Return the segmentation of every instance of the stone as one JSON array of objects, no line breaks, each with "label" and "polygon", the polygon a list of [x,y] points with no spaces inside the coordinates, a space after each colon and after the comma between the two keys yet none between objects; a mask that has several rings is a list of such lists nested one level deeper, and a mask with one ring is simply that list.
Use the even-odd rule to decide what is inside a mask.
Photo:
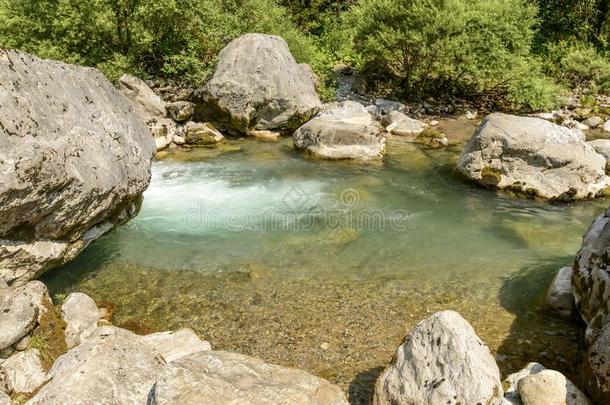
[{"label": "stone", "polygon": [[477,118],[478,114],[478,112],[474,110],[468,110],[464,113],[464,117],[468,120],[473,120]]},{"label": "stone", "polygon": [[339,102],[336,107],[318,115],[295,131],[293,138],[295,148],[315,157],[334,160],[339,159],[350,159],[369,160],[382,158],[385,148],[385,138],[379,126],[361,104],[351,101]]},{"label": "stone", "polygon": [[164,101],[142,80],[134,76],[126,74],[119,79],[119,90],[126,98],[130,100],[135,109],[142,120],[147,123],[153,122],[167,116],[166,106]]},{"label": "stone", "polygon": [[5,349],[17,342],[32,331],[39,317],[43,311],[43,302],[48,296],[47,290],[44,284],[38,281],[32,281],[23,286],[12,289],[6,289],[0,290],[0,349]]},{"label": "stone", "polygon": [[519,394],[518,385],[519,381],[523,378],[529,375],[538,373],[541,371],[547,369],[542,365],[538,363],[531,362],[523,369],[506,377],[503,383],[504,391],[504,399],[507,404],[516,405],[523,405]]},{"label": "stone", "polygon": [[167,363],[171,362],[185,356],[202,351],[212,350],[210,344],[206,341],[202,341],[195,332],[188,328],[184,328],[173,332],[172,331],[160,332],[147,335],[141,337],[140,341],[151,347],[163,357]]},{"label": "stone", "polygon": [[187,101],[175,101],[177,102],[170,103],[166,105],[167,111],[172,119],[178,122],[184,122],[188,121],[193,117],[195,109],[195,104]]},{"label": "stone", "polygon": [[29,346],[30,342],[30,336],[28,335],[26,335],[16,343],[14,345],[14,349],[18,351],[22,351],[26,350]]},{"label": "stone", "polygon": [[518,385],[519,394],[523,405],[590,405],[591,403],[587,397],[569,380],[562,374],[557,371],[547,369],[529,375],[519,380]]},{"label": "stone", "polygon": [[421,322],[414,328],[397,351],[391,364],[380,376],[376,382],[373,400],[374,405],[391,404],[478,404],[498,404],[502,402],[503,394],[499,370],[489,349],[481,340],[467,321],[454,311],[443,311],[435,314]]},{"label": "stone", "polygon": [[204,87],[195,92],[194,98],[197,104],[195,116],[199,121],[211,121],[219,128],[232,132],[247,135],[250,130],[293,131],[317,113],[321,104],[315,89],[315,82],[310,69],[296,63],[285,40],[279,37],[261,34],[247,34],[230,42],[219,54],[217,67],[213,76]]},{"label": "stone", "polygon": [[2,50],[0,54],[0,81],[4,90],[0,93],[1,112],[0,117],[0,178],[0,276],[10,285],[21,285],[73,258],[93,240],[137,214],[142,194],[150,181],[150,167],[154,152],[154,143],[146,126],[134,113],[134,108],[98,70],[38,58],[18,51]]},{"label": "stone", "polygon": [[182,136],[176,135],[174,135],[171,141],[177,145],[183,145],[186,143],[186,139]]},{"label": "stone", "polygon": [[600,139],[586,142],[594,148],[597,153],[601,155],[606,159],[606,164],[610,163],[610,139]]},{"label": "stone", "polygon": [[159,353],[140,341],[134,333],[112,326],[104,326],[96,329],[95,333],[85,341],[58,358],[46,376],[45,383],[27,405],[66,404],[146,404],[150,390],[165,366],[165,362]]},{"label": "stone", "polygon": [[379,114],[384,115],[391,113],[393,111],[404,113],[406,110],[406,106],[399,102],[390,100],[382,99],[377,99],[374,104]]},{"label": "stone", "polygon": [[405,136],[416,136],[422,133],[428,126],[424,123],[418,120],[410,118],[404,114],[397,111],[392,111],[383,117],[381,122],[384,126],[387,132],[394,135]]},{"label": "stone", "polygon": [[467,143],[457,163],[458,170],[467,178],[485,187],[509,190],[545,200],[563,202],[605,195],[608,179],[605,174],[606,160],[590,146],[579,139],[569,129],[538,118],[521,117],[498,113],[487,116]]},{"label": "stone", "polygon": [[610,120],[609,120],[605,122],[602,128],[604,132],[610,132]]},{"label": "stone", "polygon": [[433,148],[438,148],[448,146],[449,142],[447,136],[443,133],[439,131],[431,129],[426,129],[418,135],[415,139],[415,143]]},{"label": "stone", "polygon": [[202,145],[215,145],[226,141],[225,137],[210,123],[202,123],[188,122],[185,127],[186,133],[185,140],[187,144]]},{"label": "stone", "polygon": [[202,404],[248,404],[269,405],[280,404],[343,405],[348,403],[340,388],[323,379],[312,375],[304,371],[268,364],[259,359],[235,353],[219,351],[202,351],[181,358],[167,365],[152,391],[150,396],[155,404],[197,405]]},{"label": "stone", "polygon": [[62,317],[67,325],[65,332],[66,342],[68,350],[80,344],[92,331],[96,327],[97,322],[101,319],[100,312],[94,300],[87,295],[79,292],[73,292],[67,297],[62,305]]},{"label": "stone", "polygon": [[610,210],[596,218],[584,236],[581,248],[575,259],[572,276],[573,292],[578,312],[587,325],[587,330],[585,336],[589,345],[583,369],[585,374],[583,381],[587,383],[586,390],[597,403],[610,403],[610,381],[607,377],[610,373],[610,278],[608,274],[608,256],[610,245]]},{"label": "stone", "polygon": [[601,125],[604,124],[604,120],[601,118],[597,116],[593,116],[588,118],[581,122],[584,125],[588,127],[586,128],[596,128]]},{"label": "stone", "polygon": [[270,131],[266,130],[254,131],[255,130],[248,132],[248,135],[254,138],[264,141],[278,141],[282,135],[278,132]]},{"label": "stone", "polygon": [[572,267],[563,267],[556,274],[547,292],[544,303],[546,308],[551,312],[563,318],[568,319],[573,318],[576,312],[575,309],[574,297],[572,293],[572,285],[571,281],[572,271]]},{"label": "stone", "polygon": [[567,118],[569,119],[565,119],[562,123],[563,126],[576,130],[585,131],[589,129],[589,127],[571,118]]},{"label": "stone", "polygon": [[9,387],[13,392],[30,394],[37,389],[44,383],[46,374],[42,365],[40,352],[36,349],[28,349],[28,350],[16,353],[1,364],[0,368],[4,373],[6,381]]}]

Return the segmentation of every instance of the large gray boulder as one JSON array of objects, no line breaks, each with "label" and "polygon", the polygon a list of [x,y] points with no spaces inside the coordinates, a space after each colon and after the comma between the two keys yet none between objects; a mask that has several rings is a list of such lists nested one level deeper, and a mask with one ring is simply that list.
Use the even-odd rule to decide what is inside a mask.
[{"label": "large gray boulder", "polygon": [[149,392],[165,365],[163,358],[149,346],[139,341],[138,337],[131,332],[111,326],[97,328],[93,335],[78,346],[57,359],[46,377],[44,385],[28,403],[29,405],[38,404],[146,404]]},{"label": "large gray boulder", "polygon": [[247,135],[250,130],[282,130],[293,131],[315,114],[320,106],[320,101],[315,89],[315,82],[310,70],[306,66],[297,64],[290,52],[286,41],[279,37],[260,34],[248,34],[231,41],[218,55],[218,63],[214,76],[206,85],[194,94],[197,102],[196,117],[199,121],[211,121],[222,129]]},{"label": "large gray boulder", "polygon": [[600,403],[610,403],[610,328],[610,276],[608,269],[610,246],[610,210],[596,218],[583,238],[582,246],[575,259],[572,276],[573,293],[578,311],[587,325],[586,339],[589,345],[584,367],[586,387],[584,387],[594,400]]},{"label": "large gray boulder", "polygon": [[606,194],[607,178],[605,173],[606,161],[592,147],[581,140],[569,129],[538,118],[513,116],[499,113],[494,113],[486,117],[465,147],[457,165],[459,171],[468,178],[484,186],[501,189],[549,200],[566,201],[593,197]]},{"label": "large gray boulder", "polygon": [[340,388],[323,379],[312,375],[304,371],[268,364],[259,359],[235,353],[219,351],[202,351],[179,359],[167,365],[151,393],[152,403],[159,405],[242,404],[273,405],[277,404],[322,405],[347,405],[347,401]]},{"label": "large gray boulder", "polygon": [[379,159],[383,157],[386,139],[379,125],[361,104],[351,101],[345,101],[330,107],[302,126],[293,135],[294,145],[296,149],[318,158],[335,160],[342,159],[355,159],[364,160]]},{"label": "large gray boulder", "polygon": [[74,257],[93,240],[136,214],[144,191],[149,183],[151,162],[155,147],[148,128],[134,113],[133,107],[97,70],[41,59],[21,52],[0,50],[0,109],[0,277],[10,284],[22,284]]},{"label": "large gray boulder", "polygon": [[476,334],[470,324],[457,313],[453,311],[442,311],[431,316],[417,325],[405,339],[404,343],[399,347],[390,366],[381,374],[376,383],[373,401],[374,405],[391,404],[399,405],[416,404],[500,404],[503,399],[503,392],[499,370],[489,349]]}]

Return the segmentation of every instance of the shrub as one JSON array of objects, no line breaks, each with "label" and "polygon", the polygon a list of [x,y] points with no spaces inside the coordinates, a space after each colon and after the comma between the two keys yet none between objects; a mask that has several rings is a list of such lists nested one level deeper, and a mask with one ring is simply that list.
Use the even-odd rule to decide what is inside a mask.
[{"label": "shrub", "polygon": [[546,66],[547,72],[563,84],[572,88],[579,88],[593,92],[610,90],[610,61],[608,57],[602,53],[598,52],[592,45],[585,43],[579,43],[573,42],[562,41],[547,45]]},{"label": "shrub", "polygon": [[[353,31],[354,50],[359,56],[360,65],[364,70],[380,72],[380,78],[391,76],[394,82],[389,87],[402,90],[403,96],[419,96],[441,94],[492,99],[509,102],[520,107],[529,108],[548,103],[535,97],[551,98],[552,83],[546,82],[539,69],[535,68],[528,72],[527,65],[535,64],[530,56],[530,49],[534,34],[536,8],[523,0],[363,0],[351,9],[349,18]],[[526,93],[514,94],[517,80],[525,82],[513,72],[516,68],[537,83],[538,90],[527,93],[531,97],[523,97]]]}]

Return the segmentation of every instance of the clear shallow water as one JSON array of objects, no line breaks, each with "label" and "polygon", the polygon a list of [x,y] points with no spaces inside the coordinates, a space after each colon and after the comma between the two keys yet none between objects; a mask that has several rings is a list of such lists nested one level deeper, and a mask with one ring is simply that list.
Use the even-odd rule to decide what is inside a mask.
[{"label": "clear shallow water", "polygon": [[355,403],[365,402],[379,369],[388,363],[405,334],[418,321],[437,310],[455,309],[465,316],[497,355],[501,369],[506,373],[531,361],[539,361],[575,377],[581,334],[578,326],[547,317],[540,308],[540,299],[554,272],[561,266],[569,265],[591,220],[608,205],[603,201],[557,206],[516,199],[473,187],[456,179],[450,172],[460,147],[445,151],[425,150],[392,138],[384,164],[361,165],[307,160],[292,151],[289,139],[278,144],[237,141],[226,152],[198,150],[155,163],[152,182],[138,218],[92,244],[77,260],[45,276],[52,293],[63,294],[76,289],[91,294],[96,300],[116,303],[115,322],[136,328],[158,330],[189,326],[217,347],[255,355],[275,363],[303,368],[341,384]]}]

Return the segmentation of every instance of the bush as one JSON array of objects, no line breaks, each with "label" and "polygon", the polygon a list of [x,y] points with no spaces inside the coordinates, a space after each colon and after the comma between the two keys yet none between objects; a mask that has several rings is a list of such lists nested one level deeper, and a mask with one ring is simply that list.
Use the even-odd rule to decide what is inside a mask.
[{"label": "bush", "polygon": [[98,67],[113,80],[124,71],[141,75],[145,73],[186,81],[196,85],[202,84],[213,71],[219,51],[231,40],[245,33],[256,32],[281,35],[288,41],[291,50],[299,62],[310,63],[316,72],[324,77],[327,73],[326,55],[320,52],[313,39],[300,32],[292,23],[289,14],[272,0],[91,0],[84,2],[80,0],[0,0],[0,46],[21,49],[45,57]]},{"label": "bush", "polygon": [[597,51],[591,44],[561,41],[547,46],[546,65],[547,72],[563,84],[572,88],[579,88],[594,93],[601,91],[610,91],[610,61],[608,57]]},{"label": "bush", "polygon": [[[461,97],[494,99],[500,102],[517,103],[516,107],[532,108],[547,104],[555,87],[541,75],[541,70],[535,66],[529,70],[528,65],[535,65],[530,53],[534,32],[536,8],[522,0],[363,0],[351,9],[349,18],[353,31],[354,50],[358,54],[361,67],[365,70],[379,72],[381,77],[394,77],[390,88],[402,90],[403,96],[419,96],[445,94]],[[515,93],[517,80],[523,84],[523,79],[514,73],[515,67],[529,79],[538,83],[536,92],[527,92],[531,97],[523,97],[525,92]]]}]

